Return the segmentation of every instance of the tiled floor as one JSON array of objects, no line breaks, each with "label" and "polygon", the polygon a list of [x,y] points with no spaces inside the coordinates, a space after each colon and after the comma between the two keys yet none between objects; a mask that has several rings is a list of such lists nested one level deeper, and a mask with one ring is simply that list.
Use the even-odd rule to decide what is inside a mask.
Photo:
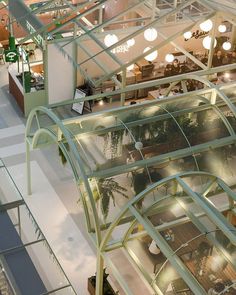
[{"label": "tiled floor", "polygon": [[[31,151],[31,159],[34,163],[36,173],[33,177],[33,181],[39,180],[38,173],[42,173],[40,179],[46,183],[44,186],[35,186],[33,195],[27,200],[37,200],[43,207],[37,206],[35,216],[39,224],[51,217],[51,221],[59,222],[57,232],[50,221],[51,226],[47,226],[41,227],[47,231],[47,236],[52,243],[55,251],[62,260],[62,265],[66,268],[69,266],[71,270],[71,279],[73,284],[80,295],[88,295],[86,286],[87,282],[87,278],[96,272],[96,257],[90,241],[86,233],[84,222],[84,216],[82,210],[77,203],[78,197],[76,187],[74,183],[71,171],[67,168],[63,167],[57,154],[57,147],[53,146],[42,151]],[[7,65],[0,65],[0,155],[11,172],[14,179],[18,184],[23,196],[27,198],[25,182],[23,178],[25,170],[25,154],[24,133],[25,119],[18,108],[13,98],[8,92],[8,82]],[[46,202],[42,200],[47,196],[50,203],[54,213],[45,211]],[[42,194],[42,187],[48,188],[47,194]],[[66,217],[62,225],[57,218],[62,218]],[[81,274],[82,270],[87,274],[83,276]],[[41,192],[42,199],[38,196]],[[70,263],[72,258],[75,263]],[[38,198],[34,198],[36,193]],[[57,234],[57,238],[55,240],[55,234]],[[59,213],[58,208],[60,208],[60,215]],[[67,262],[63,261],[64,257]],[[77,236],[77,240],[73,237]]]}]

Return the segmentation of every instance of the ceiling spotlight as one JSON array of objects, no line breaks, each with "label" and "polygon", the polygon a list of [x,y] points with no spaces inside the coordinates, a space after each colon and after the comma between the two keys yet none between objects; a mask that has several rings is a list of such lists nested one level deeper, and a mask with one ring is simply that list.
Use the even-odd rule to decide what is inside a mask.
[{"label": "ceiling spotlight", "polygon": [[227,73],[224,73],[224,77],[227,79],[231,78],[230,77],[230,73],[229,72],[225,72]]}]

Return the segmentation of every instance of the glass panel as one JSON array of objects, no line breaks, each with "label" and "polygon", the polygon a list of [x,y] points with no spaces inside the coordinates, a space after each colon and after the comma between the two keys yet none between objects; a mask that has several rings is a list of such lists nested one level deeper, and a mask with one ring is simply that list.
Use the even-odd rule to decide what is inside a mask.
[{"label": "glass panel", "polygon": [[[133,294],[138,294],[140,291],[140,294],[145,294],[149,295],[153,294],[153,291],[151,287],[144,283],[144,277],[142,277],[140,271],[137,270],[137,267],[134,267],[133,262],[133,258],[127,253],[121,249],[116,249],[118,250],[114,250],[108,254],[109,258],[112,262],[114,267],[118,270],[122,278],[125,282]],[[123,286],[121,283],[121,290]],[[129,256],[130,258],[127,257]]]},{"label": "glass panel", "polygon": [[5,167],[0,167],[0,203],[1,205],[16,201],[21,200],[22,198],[19,192],[14,185],[12,178],[10,176],[7,171]]}]

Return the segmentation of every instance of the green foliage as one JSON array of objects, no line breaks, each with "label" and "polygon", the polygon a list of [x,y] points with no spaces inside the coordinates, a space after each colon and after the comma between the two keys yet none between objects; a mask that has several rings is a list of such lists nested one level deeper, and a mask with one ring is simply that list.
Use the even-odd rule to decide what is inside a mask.
[{"label": "green foliage", "polygon": [[[104,269],[103,272],[103,295],[114,295],[118,293],[115,293],[108,281],[107,278],[109,276],[106,272],[106,269]],[[88,279],[91,281],[91,282],[94,288],[96,287],[96,276],[93,276]]]},{"label": "green foliage", "polygon": [[113,160],[116,156],[117,158],[117,151],[118,153],[119,144],[121,147],[124,133],[124,130],[117,130],[115,131],[114,131],[110,133],[111,147],[111,157]]},{"label": "green foliage", "polygon": [[128,196],[124,193],[128,190],[125,188],[124,188],[117,183],[113,178],[109,178],[107,179],[99,179],[97,180],[98,194],[96,197],[96,201],[100,200],[101,210],[104,217],[106,219],[108,215],[109,211],[110,200],[112,199],[114,207],[115,205],[115,198],[114,193],[116,193],[126,198],[128,198]]},{"label": "green foliage", "polygon": [[[60,146],[58,144],[58,153],[61,159],[62,165],[63,163],[63,167],[67,162],[67,160]],[[63,142],[64,147],[69,151],[70,147],[69,149],[69,144],[67,142]],[[65,140],[64,139],[64,137],[62,133],[61,141]]]},{"label": "green foliage", "polygon": [[64,154],[59,146],[58,147],[58,152],[61,159],[61,164],[62,162],[63,166],[67,163],[67,160]]}]

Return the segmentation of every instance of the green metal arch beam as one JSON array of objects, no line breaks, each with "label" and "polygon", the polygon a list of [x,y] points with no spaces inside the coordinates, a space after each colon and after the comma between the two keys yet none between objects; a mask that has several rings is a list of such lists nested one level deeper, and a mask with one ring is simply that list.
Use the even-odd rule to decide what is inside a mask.
[{"label": "green metal arch beam", "polygon": [[58,144],[58,145],[61,149],[63,153],[70,165],[74,175],[76,182],[79,181],[79,176],[73,162],[70,157],[67,150],[64,145],[63,143],[59,143],[58,140],[57,136],[50,130],[44,129],[45,128],[41,128],[37,130],[32,140],[32,147],[33,149],[37,148],[37,142],[39,141],[40,137],[40,136],[45,134],[52,138],[54,142]]},{"label": "green metal arch beam", "polygon": [[[97,245],[99,245],[101,240],[101,233],[99,225],[99,220],[96,208],[95,203],[86,174],[84,170],[82,161],[75,145],[71,138],[69,131],[67,130],[63,124],[55,114],[50,110],[45,107],[39,106],[30,112],[29,117],[26,124],[26,138],[31,135],[29,134],[34,116],[39,112],[41,112],[47,115],[59,128],[60,129],[69,145],[70,148],[78,162],[81,175],[81,179],[83,179],[88,195],[90,201],[91,207],[93,214],[94,224],[96,235],[96,241]],[[86,216],[86,219],[88,223],[87,217],[88,219],[89,217],[90,216]],[[90,224],[88,224],[89,228]]]},{"label": "green metal arch beam", "polygon": [[[205,226],[193,213],[186,209],[186,207],[182,200],[181,200],[176,197],[176,200],[185,212],[186,216],[188,216],[190,220],[192,220],[195,225],[199,230],[200,231],[206,234],[207,234],[207,238],[223,255],[228,262],[231,263],[235,270],[236,270],[236,261],[233,261],[232,257],[222,245],[221,243],[216,240],[216,239],[212,234],[212,232],[209,232]],[[216,230],[220,230],[220,231],[222,230],[218,229]],[[235,231],[233,232],[236,232],[236,228]]]},{"label": "green metal arch beam", "polygon": [[232,233],[235,229],[232,225],[227,222],[225,218],[222,218],[222,214],[220,214],[216,208],[209,202],[205,196],[202,196],[195,192],[187,185],[185,181],[181,178],[177,176],[176,179],[177,181],[188,195],[192,198],[195,202],[206,214],[224,233],[235,246],[236,244],[236,235]]},{"label": "green metal arch beam", "polygon": [[[129,209],[130,206],[135,204],[142,199],[148,194],[152,191],[156,189],[156,188],[174,180],[177,181],[178,178],[180,178],[188,176],[206,176],[218,180],[218,177],[212,174],[205,172],[195,171],[191,171],[193,172],[186,172],[177,174],[163,179],[155,183],[147,188],[139,194],[129,201],[126,204],[121,210],[116,217],[108,229],[108,230],[102,241],[100,246],[100,250],[103,251],[108,240],[110,238],[114,228],[118,225],[119,222]],[[225,183],[221,180],[219,181],[223,184]],[[225,186],[227,187],[226,183]],[[230,190],[229,193],[230,195]],[[161,199],[160,202],[162,201]]]},{"label": "green metal arch beam", "polygon": [[163,254],[166,256],[175,269],[189,286],[191,290],[194,290],[195,295],[206,295],[207,293],[190,271],[184,264],[181,260],[174,252],[169,245],[164,239],[159,232],[156,231],[153,227],[150,221],[146,218],[142,216],[138,210],[134,208],[133,204],[129,206],[129,210],[133,213],[136,218],[144,227],[148,233],[158,246]]},{"label": "green metal arch beam", "polygon": [[[169,96],[171,90],[179,83],[183,81],[189,80],[193,80],[201,82],[211,90],[213,91],[217,91],[221,97],[224,102],[226,103],[226,98],[229,100],[220,90],[215,87],[215,85],[203,77],[200,77],[196,75],[189,75],[189,77],[188,78],[184,78],[178,81],[172,82],[165,93],[166,96]],[[233,135],[235,134],[234,130],[230,124],[229,123],[222,111],[219,111],[221,110],[214,105],[216,104],[211,104],[211,105],[219,115],[223,121],[231,135]],[[234,108],[231,106],[234,104],[227,104],[230,109],[233,113],[236,119],[236,107],[234,112]],[[203,97],[201,97],[201,101],[202,100],[205,102]],[[210,102],[206,99],[207,102],[209,103]]]},{"label": "green metal arch beam", "polygon": [[[169,247],[166,242],[161,240],[160,234],[156,232],[151,224],[148,219],[142,216],[134,206],[137,202],[147,194],[162,184],[163,184],[172,180],[176,180],[179,182],[180,177],[191,176],[195,175],[202,176],[204,175],[214,179],[215,180],[219,178],[211,174],[203,172],[194,172],[190,173],[188,172],[186,173],[182,173],[175,176],[168,177],[168,179],[165,179],[155,184],[138,195],[133,199],[123,208],[122,212],[110,227],[107,234],[101,244],[100,251],[105,251],[103,247],[110,235],[111,235],[112,231],[110,231],[112,227],[114,228],[122,217],[122,215],[129,211],[133,213],[136,218],[131,224],[130,228],[134,228],[133,227],[137,221],[144,225],[146,229],[148,234],[152,236],[152,237],[165,255],[173,265],[175,265],[177,269],[181,275],[185,280],[192,290],[197,290],[197,294],[206,294],[205,290],[203,290],[200,284],[192,277],[190,271],[189,274],[187,268],[183,273],[183,266],[181,262],[178,257],[175,257],[172,252],[173,252]],[[125,235],[126,239],[131,231],[129,228]],[[232,235],[234,240],[236,238],[235,235]]]}]

